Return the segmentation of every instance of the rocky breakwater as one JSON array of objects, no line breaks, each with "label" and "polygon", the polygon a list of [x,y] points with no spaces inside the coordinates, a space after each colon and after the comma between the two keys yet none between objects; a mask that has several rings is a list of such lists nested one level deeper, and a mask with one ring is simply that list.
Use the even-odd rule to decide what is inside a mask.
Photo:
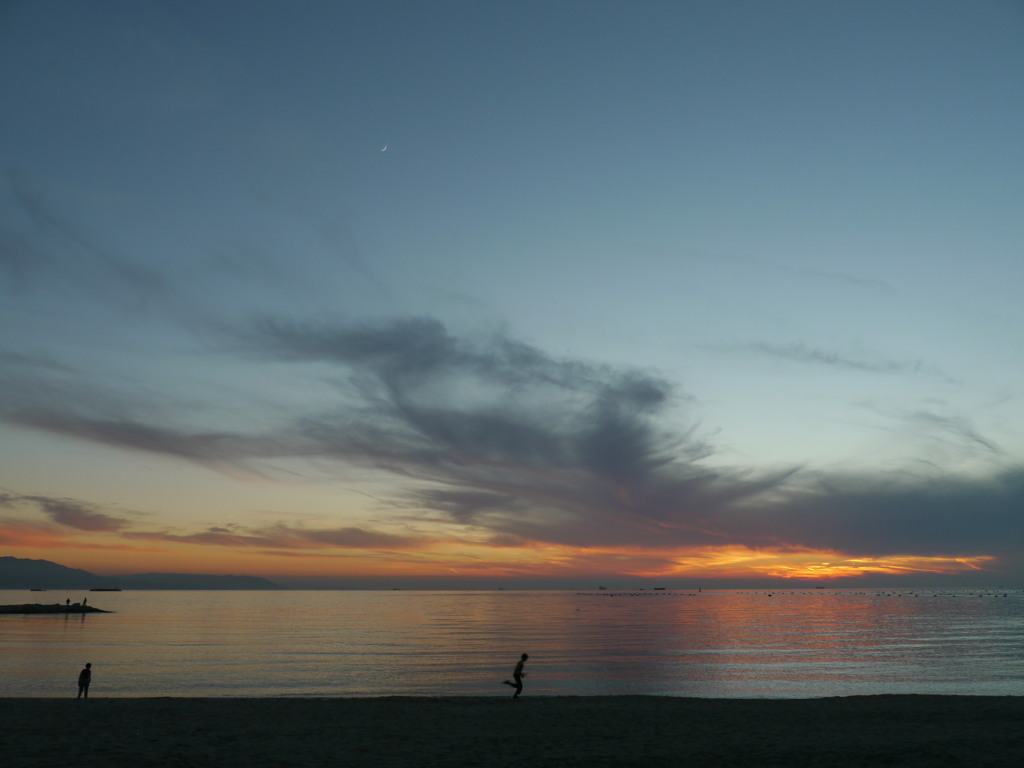
[{"label": "rocky breakwater", "polygon": [[4,605],[0,605],[0,615],[5,614],[74,614],[97,613],[107,613],[111,612],[80,603],[68,604],[40,604]]}]

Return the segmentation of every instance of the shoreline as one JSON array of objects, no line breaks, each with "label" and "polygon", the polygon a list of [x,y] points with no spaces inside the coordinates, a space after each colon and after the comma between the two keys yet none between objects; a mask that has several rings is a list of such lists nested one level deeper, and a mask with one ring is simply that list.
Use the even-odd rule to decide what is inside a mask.
[{"label": "shoreline", "polygon": [[302,698],[102,698],[102,690],[95,687],[89,700],[42,698],[0,698],[0,750],[11,768],[54,765],[227,766],[452,766],[688,765],[741,766],[1004,766],[1015,764],[1024,749],[1024,696],[873,695],[808,699],[712,699],[648,696],[456,697]]}]

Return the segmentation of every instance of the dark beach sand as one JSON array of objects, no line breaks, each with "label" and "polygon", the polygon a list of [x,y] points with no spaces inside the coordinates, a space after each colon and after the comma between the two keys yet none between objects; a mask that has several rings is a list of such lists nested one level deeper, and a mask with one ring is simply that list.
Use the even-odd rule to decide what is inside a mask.
[{"label": "dark beach sand", "polygon": [[198,699],[176,698],[104,699],[96,691],[93,699],[0,699],[0,764],[10,767],[213,766],[505,766],[688,766],[714,768],[721,766],[898,766],[943,767],[1016,766],[1024,759],[1024,697],[874,696],[801,700],[743,700],[646,697],[421,698],[409,697],[361,699]]}]

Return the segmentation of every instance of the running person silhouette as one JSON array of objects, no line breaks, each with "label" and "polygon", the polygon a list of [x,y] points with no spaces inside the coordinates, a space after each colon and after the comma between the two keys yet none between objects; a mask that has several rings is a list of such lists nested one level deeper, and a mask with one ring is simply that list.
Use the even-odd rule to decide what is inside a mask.
[{"label": "running person silhouette", "polygon": [[516,689],[513,698],[517,697],[521,694],[523,686],[522,678],[527,674],[523,671],[523,667],[528,658],[528,654],[523,653],[520,659],[514,669],[513,676],[514,682],[509,680],[504,680],[503,683]]}]

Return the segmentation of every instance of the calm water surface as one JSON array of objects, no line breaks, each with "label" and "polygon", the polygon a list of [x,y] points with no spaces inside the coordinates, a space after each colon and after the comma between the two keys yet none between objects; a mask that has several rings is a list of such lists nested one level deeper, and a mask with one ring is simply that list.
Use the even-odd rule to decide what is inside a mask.
[{"label": "calm water surface", "polygon": [[[87,660],[94,666],[93,696],[280,696],[509,695],[501,684],[522,652],[528,652],[526,695],[638,694],[713,697],[805,697],[889,693],[1024,695],[1024,593],[1017,591],[824,591],[608,592],[412,592],[408,591],[132,592],[88,594],[90,603],[116,613],[79,616],[0,616],[0,696],[73,696],[78,671]],[[81,600],[82,593],[0,591],[0,604]]]}]

